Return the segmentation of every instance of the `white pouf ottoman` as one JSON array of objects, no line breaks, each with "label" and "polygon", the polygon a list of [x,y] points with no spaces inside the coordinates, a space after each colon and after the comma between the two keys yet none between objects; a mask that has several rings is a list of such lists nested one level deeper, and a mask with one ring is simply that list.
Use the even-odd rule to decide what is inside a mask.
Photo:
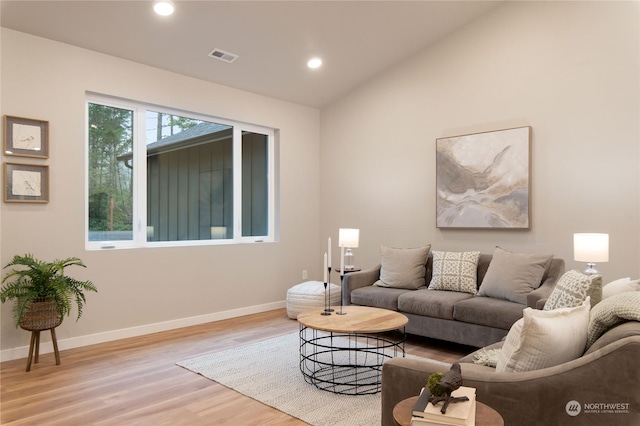
[{"label": "white pouf ottoman", "polygon": [[[315,281],[308,281],[291,287],[287,292],[286,301],[286,308],[288,317],[292,319],[297,319],[298,314],[306,310],[317,308],[321,308],[325,306],[325,290],[323,282]],[[330,292],[331,306],[333,309],[340,304],[341,293],[338,285],[330,283],[327,287],[327,300]]]}]

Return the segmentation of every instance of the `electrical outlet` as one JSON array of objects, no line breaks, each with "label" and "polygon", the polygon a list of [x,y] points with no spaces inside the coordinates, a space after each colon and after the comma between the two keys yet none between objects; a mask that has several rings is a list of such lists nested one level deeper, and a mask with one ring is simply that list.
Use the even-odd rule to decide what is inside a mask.
[{"label": "electrical outlet", "polygon": [[308,275],[307,270],[303,270],[302,273],[302,279],[307,279]]}]

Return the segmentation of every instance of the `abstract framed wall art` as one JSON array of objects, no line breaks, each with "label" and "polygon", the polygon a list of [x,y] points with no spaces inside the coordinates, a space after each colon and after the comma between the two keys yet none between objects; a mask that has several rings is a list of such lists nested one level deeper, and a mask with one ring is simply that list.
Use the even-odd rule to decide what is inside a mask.
[{"label": "abstract framed wall art", "polygon": [[34,165],[10,163],[4,163],[4,202],[48,203],[49,199],[49,170],[47,165]]},{"label": "abstract framed wall art", "polygon": [[8,155],[39,158],[48,158],[49,154],[49,125],[48,121],[36,120],[25,118],[9,116],[4,115],[4,154]]},{"label": "abstract framed wall art", "polygon": [[473,134],[436,139],[436,227],[441,228],[484,229],[531,229],[531,181],[530,176],[531,154],[531,126]]}]

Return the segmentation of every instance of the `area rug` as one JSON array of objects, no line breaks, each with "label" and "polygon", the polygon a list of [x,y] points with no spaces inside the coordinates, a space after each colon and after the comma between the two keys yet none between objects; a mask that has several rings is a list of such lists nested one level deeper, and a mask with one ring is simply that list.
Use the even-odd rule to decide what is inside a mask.
[{"label": "area rug", "polygon": [[381,394],[357,396],[333,394],[329,392],[320,390],[305,381],[300,371],[299,336],[297,332],[228,350],[213,353],[177,363],[178,365],[212,380],[314,426],[366,426],[379,425],[381,421]]}]

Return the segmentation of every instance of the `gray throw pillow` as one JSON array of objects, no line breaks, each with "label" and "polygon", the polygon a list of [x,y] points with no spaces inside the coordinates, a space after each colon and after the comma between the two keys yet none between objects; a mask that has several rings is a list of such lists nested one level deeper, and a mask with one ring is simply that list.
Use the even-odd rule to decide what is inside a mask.
[{"label": "gray throw pillow", "polygon": [[381,264],[380,279],[373,284],[379,287],[387,287],[409,289],[417,289],[425,286],[426,265],[431,245],[427,245],[423,247],[404,249],[381,246]]},{"label": "gray throw pillow", "polygon": [[479,290],[478,295],[507,300],[525,305],[527,294],[539,287],[553,256],[548,254],[537,254],[515,253],[496,247],[493,256]]}]

